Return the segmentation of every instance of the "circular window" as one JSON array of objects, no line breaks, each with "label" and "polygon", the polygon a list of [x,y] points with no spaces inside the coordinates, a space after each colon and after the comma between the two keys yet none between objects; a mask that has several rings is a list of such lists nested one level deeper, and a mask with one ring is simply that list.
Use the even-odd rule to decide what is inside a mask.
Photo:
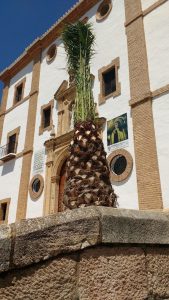
[{"label": "circular window", "polygon": [[132,170],[133,166],[133,160],[131,154],[127,151],[123,149],[119,149],[117,150],[112,152],[107,158],[109,163],[110,169],[110,178],[112,182],[119,182],[125,180],[130,174]]},{"label": "circular window", "polygon": [[127,161],[125,157],[126,156],[120,155],[118,155],[114,157],[111,162],[111,169],[113,173],[117,175],[121,175],[126,169],[127,165]]},{"label": "circular window", "polygon": [[53,46],[50,46],[47,52],[47,62],[51,62],[55,57],[57,52],[57,49],[55,44],[51,45]]},{"label": "circular window", "polygon": [[40,181],[37,177],[33,182],[32,184],[32,188],[33,192],[38,193],[40,189]]},{"label": "circular window", "polygon": [[102,6],[100,10],[100,16],[103,17],[108,13],[109,9],[109,4],[106,4]]},{"label": "circular window", "polygon": [[96,19],[99,21],[105,19],[109,14],[112,8],[112,4],[110,0],[104,0],[100,5],[97,11],[96,15]]},{"label": "circular window", "polygon": [[39,198],[42,193],[44,186],[44,181],[42,176],[41,175],[37,175],[33,177],[30,183],[29,187],[29,191],[31,198],[35,200],[35,199]]}]

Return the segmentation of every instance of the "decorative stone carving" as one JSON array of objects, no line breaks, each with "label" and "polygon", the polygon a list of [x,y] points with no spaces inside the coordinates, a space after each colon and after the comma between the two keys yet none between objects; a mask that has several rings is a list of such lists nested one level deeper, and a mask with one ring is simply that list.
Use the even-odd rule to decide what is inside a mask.
[{"label": "decorative stone carving", "polygon": [[55,94],[54,97],[57,100],[58,104],[58,121],[57,136],[59,136],[66,133],[70,131],[71,124],[72,110],[72,104],[74,103],[75,95],[75,85],[73,84],[68,87],[68,82],[64,80]]}]

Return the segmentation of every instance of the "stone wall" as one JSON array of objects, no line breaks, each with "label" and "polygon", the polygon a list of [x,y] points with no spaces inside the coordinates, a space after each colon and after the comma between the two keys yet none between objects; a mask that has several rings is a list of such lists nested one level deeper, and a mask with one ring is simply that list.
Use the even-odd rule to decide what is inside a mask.
[{"label": "stone wall", "polygon": [[124,300],[160,300],[169,299],[169,217],[168,213],[127,210],[119,210],[111,208],[95,207],[90,207],[61,213],[43,218],[24,220],[9,226],[5,225],[0,225],[0,300],[39,299],[60,300]]}]

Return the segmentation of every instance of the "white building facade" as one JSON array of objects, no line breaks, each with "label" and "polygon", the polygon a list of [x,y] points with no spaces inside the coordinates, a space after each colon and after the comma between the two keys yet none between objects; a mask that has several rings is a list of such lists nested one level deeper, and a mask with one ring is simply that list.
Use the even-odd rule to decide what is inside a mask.
[{"label": "white building facade", "polygon": [[0,222],[11,223],[21,219],[30,218],[51,214],[63,210],[62,200],[64,188],[65,174],[65,164],[68,153],[68,147],[73,134],[72,125],[72,106],[75,96],[75,86],[66,68],[66,56],[60,34],[65,22],[75,22],[79,20],[92,23],[94,32],[96,36],[95,55],[92,61],[91,70],[93,78],[93,89],[94,99],[97,106],[99,129],[103,139],[110,169],[110,178],[118,198],[119,208],[140,209],[154,209],[163,210],[169,208],[169,144],[168,140],[169,132],[169,42],[168,38],[169,30],[169,1],[163,0],[81,0],[50,29],[42,37],[38,39],[7,69],[0,73],[0,78],[4,83],[0,114]]}]

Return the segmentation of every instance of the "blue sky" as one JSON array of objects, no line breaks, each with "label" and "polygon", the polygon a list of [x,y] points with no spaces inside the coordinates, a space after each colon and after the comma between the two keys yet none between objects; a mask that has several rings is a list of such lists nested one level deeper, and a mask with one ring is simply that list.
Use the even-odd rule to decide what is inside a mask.
[{"label": "blue sky", "polygon": [[[54,24],[59,17],[60,17],[70,8],[78,1],[76,0],[0,0],[0,63],[0,71],[9,66],[24,50],[33,40],[44,33],[50,26]],[[0,98],[1,100],[2,88],[2,84],[0,81]]]}]

